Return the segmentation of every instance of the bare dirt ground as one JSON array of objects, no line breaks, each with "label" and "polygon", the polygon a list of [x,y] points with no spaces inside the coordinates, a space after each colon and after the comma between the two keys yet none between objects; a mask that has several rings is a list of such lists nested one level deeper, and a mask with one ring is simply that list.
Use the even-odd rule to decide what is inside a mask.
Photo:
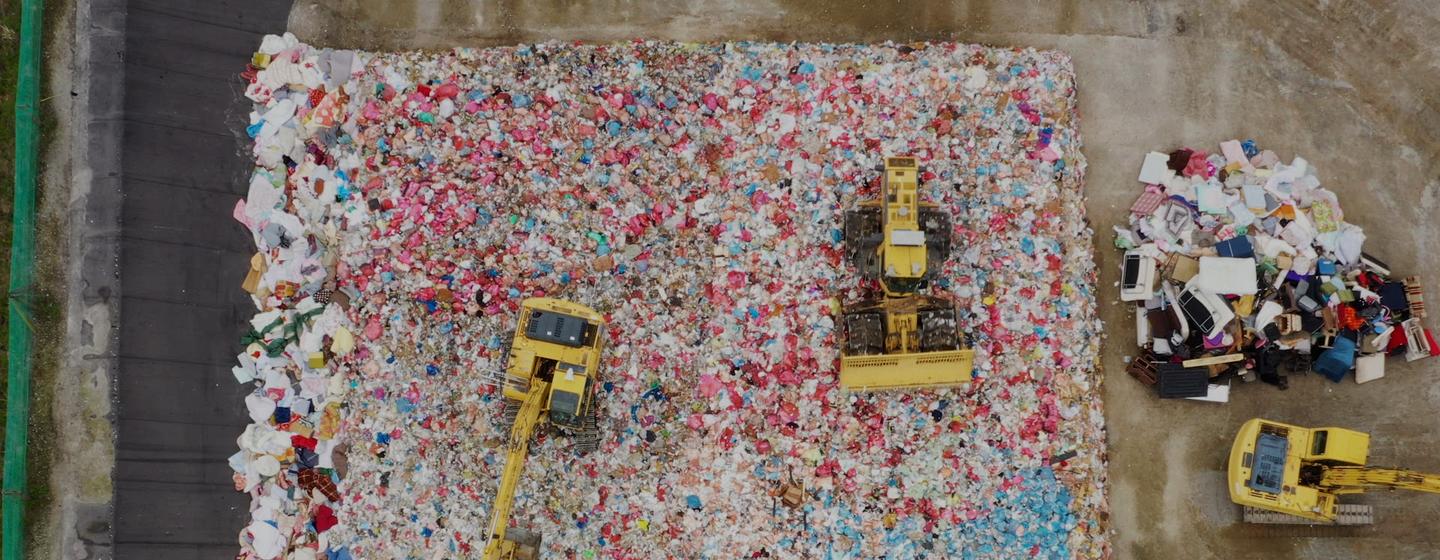
[{"label": "bare dirt ground", "polygon": [[1088,211],[1097,233],[1102,315],[1109,331],[1103,361],[1110,450],[1112,522],[1118,558],[1440,558],[1440,536],[1429,522],[1440,516],[1440,497],[1388,493],[1355,497],[1354,501],[1376,504],[1378,524],[1370,529],[1337,531],[1329,529],[1281,530],[1242,526],[1224,491],[1223,468],[1233,432],[1243,420],[1259,415],[1302,425],[1350,427],[1373,433],[1376,461],[1432,471],[1440,470],[1440,414],[1440,359],[1408,365],[1392,359],[1385,379],[1363,386],[1330,383],[1313,376],[1295,378],[1286,392],[1261,384],[1237,386],[1230,405],[1161,401],[1123,373],[1125,357],[1133,352],[1133,319],[1115,295],[1117,253],[1109,245],[1109,227],[1123,222],[1139,186],[1135,179],[1144,152],[1190,146],[1210,149],[1229,138],[1253,138],[1285,159],[1300,154],[1319,168],[1322,182],[1339,194],[1348,220],[1367,228],[1367,250],[1388,262],[1400,274],[1427,274],[1425,289],[1440,299],[1440,230],[1433,219],[1440,205],[1440,45],[1428,39],[1440,25],[1440,6],[1426,0],[1374,0],[1189,2],[1184,0],[831,2],[820,0],[623,1],[511,0],[300,0],[291,15],[290,29],[312,45],[379,50],[493,45],[554,39],[600,41],[632,39],[821,41],[948,40],[1062,49],[1072,54],[1078,75],[1088,170]]}]

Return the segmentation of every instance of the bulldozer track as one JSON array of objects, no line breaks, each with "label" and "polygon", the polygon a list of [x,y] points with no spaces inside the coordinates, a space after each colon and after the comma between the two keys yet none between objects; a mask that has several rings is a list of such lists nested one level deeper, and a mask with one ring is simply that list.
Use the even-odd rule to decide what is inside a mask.
[{"label": "bulldozer track", "polygon": [[1350,526],[1263,524],[1242,523],[1235,526],[1234,538],[1244,539],[1301,538],[1323,538],[1332,539],[1374,537],[1378,533],[1373,526],[1356,525]]},{"label": "bulldozer track", "polygon": [[1362,504],[1340,504],[1336,522],[1332,524],[1318,522],[1296,516],[1250,507],[1244,508],[1243,517],[1244,523],[1237,526],[1238,537],[1298,537],[1351,538],[1373,536],[1375,532],[1372,506]]},{"label": "bulldozer track", "polygon": [[598,449],[599,443],[598,423],[596,405],[592,403],[584,417],[581,429],[576,432],[574,438],[576,451],[581,454],[587,454]]}]

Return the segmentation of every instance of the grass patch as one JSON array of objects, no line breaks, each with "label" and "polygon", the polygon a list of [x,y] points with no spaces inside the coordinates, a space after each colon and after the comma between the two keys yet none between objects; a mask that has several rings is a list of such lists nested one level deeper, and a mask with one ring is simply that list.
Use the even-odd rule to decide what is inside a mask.
[{"label": "grass patch", "polygon": [[[10,225],[13,217],[14,149],[16,85],[18,72],[19,0],[0,0],[0,109],[0,153],[3,153],[4,163],[0,165],[0,225],[0,247],[6,247],[0,269],[0,290],[8,290],[9,274],[9,246],[12,234]],[[8,334],[8,326],[0,322],[0,338]],[[0,354],[0,365],[3,365],[3,354]]]},{"label": "grass patch", "polygon": [[[0,165],[0,296],[8,299],[10,260],[9,248],[12,237],[14,173],[15,141],[15,116],[16,88],[18,73],[20,7],[19,0],[0,0],[0,150],[4,161]],[[8,365],[8,335],[9,334],[8,313],[0,317],[0,411],[8,402],[8,379],[3,373]],[[0,449],[4,448],[5,435],[0,427]]]},{"label": "grass patch", "polygon": [[[27,465],[26,534],[27,548],[35,546],[53,500],[50,473],[58,443],[53,414],[54,385],[65,343],[64,305],[67,285],[63,270],[65,248],[64,211],[45,211],[52,207],[63,208],[66,196],[43,188],[45,178],[50,171],[45,156],[54,141],[58,121],[48,96],[51,68],[42,67],[39,112],[39,182],[36,186],[35,247],[35,267],[29,318],[32,327],[31,408]],[[15,142],[15,109],[19,51],[20,0],[0,0],[0,153],[5,161],[0,166],[0,296],[9,301],[10,245],[12,238]],[[56,33],[62,20],[69,16],[70,2],[48,2],[44,10],[42,64],[47,64],[56,45]],[[6,404],[8,349],[0,349],[0,411]],[[7,314],[0,316],[0,345],[6,345],[10,327]],[[0,429],[0,447],[4,442],[4,433]]]}]

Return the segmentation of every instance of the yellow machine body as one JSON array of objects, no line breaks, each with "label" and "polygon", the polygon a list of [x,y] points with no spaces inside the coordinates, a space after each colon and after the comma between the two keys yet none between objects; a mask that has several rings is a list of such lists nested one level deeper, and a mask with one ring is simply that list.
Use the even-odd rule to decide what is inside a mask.
[{"label": "yellow machine body", "polygon": [[593,450],[598,442],[595,423],[594,383],[601,364],[605,322],[601,315],[582,305],[550,298],[531,298],[522,302],[520,317],[510,351],[503,388],[510,431],[506,444],[507,457],[492,512],[488,540],[483,556],[487,560],[527,560],[538,558],[541,542],[538,534],[508,526],[516,488],[521,476],[534,433],[545,423],[571,431],[576,437],[577,446]]},{"label": "yellow machine body", "polygon": [[881,282],[887,296],[898,296],[916,292],[928,272],[926,237],[920,225],[919,169],[915,159],[910,157],[892,157],[886,159],[883,179],[882,200],[861,205],[882,205],[883,227],[883,241],[877,249],[882,267]]},{"label": "yellow machine body", "polygon": [[970,382],[973,365],[973,350],[966,349],[956,351],[893,355],[887,356],[856,356],[842,357],[840,384],[845,390],[858,391],[951,387]]},{"label": "yellow machine body", "polygon": [[958,312],[951,301],[922,294],[949,253],[950,219],[933,204],[921,203],[919,192],[920,170],[914,157],[887,157],[884,162],[881,199],[863,202],[845,216],[845,250],[863,278],[878,280],[881,290],[877,297],[845,305],[840,311],[842,325],[840,387],[856,391],[953,386],[970,382],[974,352],[966,348],[956,322]]},{"label": "yellow machine body", "polygon": [[1335,522],[1338,512],[1337,496],[1364,492],[1373,489],[1401,489],[1440,493],[1440,476],[1398,469],[1367,466],[1370,438],[1368,434],[1341,428],[1306,428],[1263,419],[1252,419],[1244,424],[1236,435],[1228,462],[1228,485],[1231,498],[1237,504],[1291,515],[1319,522]]},{"label": "yellow machine body", "polygon": [[[522,401],[526,398],[531,380],[545,376],[551,387],[546,403],[567,404],[573,400],[573,408],[555,411],[577,418],[579,412],[589,407],[593,395],[586,389],[600,365],[604,321],[602,316],[585,306],[552,298],[530,298],[522,302],[521,316],[511,348],[504,394],[507,399]],[[563,427],[575,427],[574,420],[559,417],[551,419]]]}]

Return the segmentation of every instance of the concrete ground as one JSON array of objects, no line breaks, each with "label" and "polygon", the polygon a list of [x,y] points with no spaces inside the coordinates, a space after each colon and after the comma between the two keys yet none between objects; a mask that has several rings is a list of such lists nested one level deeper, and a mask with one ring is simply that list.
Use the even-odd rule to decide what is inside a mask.
[{"label": "concrete ground", "polygon": [[[30,557],[45,558],[59,552],[64,558],[96,558],[108,553],[114,446],[111,397],[112,305],[103,294],[117,285],[111,239],[118,219],[119,185],[105,175],[118,163],[118,152],[103,137],[115,128],[109,123],[119,102],[118,87],[92,78],[111,62],[93,60],[91,52],[111,50],[120,40],[112,12],[118,0],[76,0],[47,4],[47,111],[54,119],[45,148],[40,210],[41,232],[39,240],[40,269],[52,269],[45,284],[63,311],[64,323],[56,326],[56,340],[45,340],[36,345],[58,354],[36,370],[34,402],[49,401],[50,407],[35,409],[31,414],[50,413],[48,418],[32,417],[32,430],[49,435],[30,440],[31,456],[49,457],[49,496],[46,509],[26,519],[34,527],[28,546]],[[73,279],[68,287],[54,277]]]},{"label": "concrete ground", "polygon": [[[250,388],[236,384],[228,373],[254,305],[238,287],[254,248],[241,227],[228,227],[230,210],[246,190],[252,162],[243,128],[249,105],[239,73],[265,34],[281,31],[292,6],[289,0],[195,2],[188,0],[74,0],[47,3],[49,89],[41,105],[56,121],[49,152],[45,154],[40,255],[43,261],[60,260],[69,292],[64,299],[65,341],[37,340],[37,354],[61,353],[53,380],[36,379],[36,402],[49,398],[57,437],[32,439],[31,452],[52,455],[50,511],[26,520],[37,527],[26,558],[192,560],[234,557],[237,534],[249,517],[245,495],[235,492],[226,458],[235,452],[234,439],[247,422],[242,397]],[[47,237],[51,223],[65,234]]]},{"label": "concrete ground", "polygon": [[1332,384],[1312,375],[1293,380],[1288,392],[1259,384],[1238,386],[1229,405],[1162,401],[1123,373],[1125,357],[1133,352],[1133,318],[1115,296],[1117,252],[1110,246],[1110,226],[1122,223],[1139,187],[1135,178],[1144,152],[1186,146],[1214,149],[1222,139],[1252,138],[1286,158],[1301,154],[1318,167],[1321,181],[1339,194],[1348,220],[1367,228],[1369,250],[1402,274],[1428,273],[1426,291],[1440,298],[1440,229],[1432,219],[1440,204],[1440,45],[1423,39],[1440,26],[1440,6],[1426,0],[1284,0],[1193,2],[1187,0],[832,2],[813,0],[570,1],[564,0],[299,0],[289,25],[303,40],[323,46],[385,50],[507,44],[555,39],[597,41],[649,38],[697,41],[740,39],[799,41],[949,40],[1062,49],[1073,56],[1081,90],[1082,133],[1087,143],[1089,206],[1101,268],[1102,316],[1109,330],[1103,361],[1111,467],[1111,505],[1117,558],[1440,558],[1440,536],[1429,522],[1440,514],[1440,497],[1402,494],[1366,495],[1353,500],[1376,505],[1378,523],[1373,529],[1267,529],[1237,524],[1238,511],[1225,494],[1223,469],[1233,431],[1245,419],[1262,416],[1304,425],[1340,425],[1373,433],[1376,461],[1440,471],[1435,435],[1440,432],[1440,359],[1409,365],[1391,359],[1387,378],[1367,385]]}]

